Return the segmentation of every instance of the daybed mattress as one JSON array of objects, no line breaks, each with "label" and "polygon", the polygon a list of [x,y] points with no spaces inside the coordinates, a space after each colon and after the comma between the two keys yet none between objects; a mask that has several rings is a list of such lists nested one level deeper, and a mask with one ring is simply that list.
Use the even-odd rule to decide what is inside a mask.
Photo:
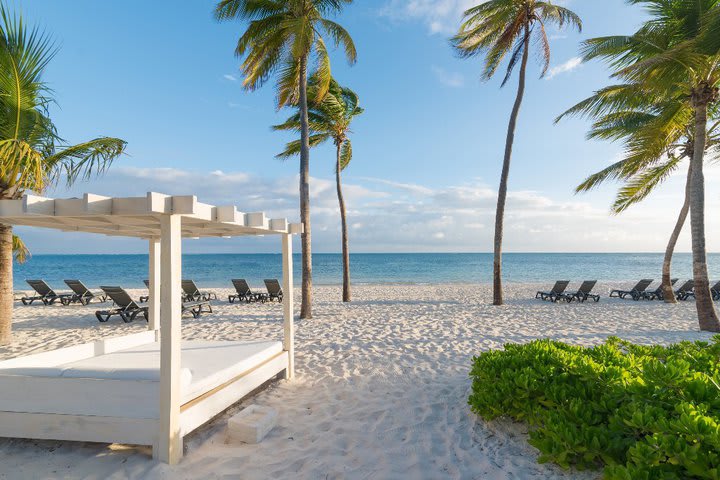
[{"label": "daybed mattress", "polygon": [[[282,343],[278,341],[259,341],[241,342],[219,341],[186,341],[181,343],[181,385],[183,402],[187,402],[231,380],[256,366],[260,363],[282,352]],[[82,378],[116,380],[136,380],[160,382],[160,343],[156,342],[139,346],[70,363],[47,367],[24,367],[0,369],[0,375],[10,375],[42,377]]]}]

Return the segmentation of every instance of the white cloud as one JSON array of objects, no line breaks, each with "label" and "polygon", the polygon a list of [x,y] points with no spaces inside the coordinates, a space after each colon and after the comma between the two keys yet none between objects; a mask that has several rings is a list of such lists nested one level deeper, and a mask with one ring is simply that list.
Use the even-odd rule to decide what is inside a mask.
[{"label": "white cloud", "polygon": [[425,24],[431,33],[446,34],[456,31],[464,11],[478,3],[478,0],[389,0],[379,11],[380,16],[396,21],[420,21]]},{"label": "white cloud", "polygon": [[223,78],[229,81],[235,82],[237,81],[237,77],[231,74],[227,74],[223,75]]},{"label": "white cloud", "polygon": [[[353,252],[450,251],[491,251],[496,201],[496,189],[476,179],[460,184],[437,187],[375,178],[346,176],[344,188],[352,234]],[[682,174],[669,179],[657,196],[619,216],[610,216],[608,200],[604,197],[601,204],[595,194],[558,199],[537,191],[511,190],[508,196],[505,243],[506,251],[661,251],[672,228],[684,185]],[[298,175],[275,178],[260,177],[241,172],[189,170],[174,168],[116,167],[108,176],[79,185],[71,191],[49,192],[56,197],[78,196],[84,191],[113,196],[143,196],[148,191],[179,195],[195,194],[200,201],[217,205],[236,205],[244,212],[264,211],[272,218],[285,218],[298,222]],[[32,250],[38,253],[115,252],[144,252],[145,243],[87,235],[81,238],[55,232],[21,229]],[[333,178],[311,178],[313,243],[316,252],[338,252],[340,232],[339,211]],[[187,252],[274,251],[278,248],[273,239],[262,241],[217,242],[206,239],[189,243]],[[720,246],[720,218],[707,216],[708,249],[715,250]],[[707,211],[720,210],[720,197],[708,194]],[[689,245],[686,229],[678,249],[688,251]]]},{"label": "white cloud", "polygon": [[582,58],[578,57],[573,57],[565,62],[550,69],[546,77],[547,80],[549,80],[560,74],[567,73],[577,69],[582,65]]},{"label": "white cloud", "polygon": [[459,88],[465,86],[465,77],[461,74],[457,72],[451,72],[446,70],[441,67],[435,66],[434,65],[431,67],[433,73],[438,81],[442,84],[448,87],[455,88]]}]

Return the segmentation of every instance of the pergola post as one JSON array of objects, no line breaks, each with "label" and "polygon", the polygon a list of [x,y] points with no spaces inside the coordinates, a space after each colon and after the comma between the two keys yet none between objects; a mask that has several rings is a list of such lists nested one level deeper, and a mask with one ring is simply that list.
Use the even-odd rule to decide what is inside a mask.
[{"label": "pergola post", "polygon": [[148,315],[149,313],[148,326],[149,330],[159,331],[160,327],[160,288],[161,266],[161,259],[160,240],[152,237],[149,241],[149,304]]},{"label": "pergola post", "polygon": [[282,234],[283,289],[284,334],[283,341],[284,350],[288,352],[288,367],[285,373],[285,379],[293,379],[295,374],[294,369],[294,309],[293,286],[293,267],[292,244],[292,234]]},{"label": "pergola post", "polygon": [[181,215],[161,215],[160,223],[161,239],[161,270],[160,279],[157,284],[160,288],[160,347],[161,351],[160,372],[160,410],[158,440],[153,452],[154,458],[168,464],[177,464],[181,459],[183,452],[182,437],[180,433],[180,417],[181,395],[180,375],[181,363],[181,311],[182,301],[180,297],[181,283]]}]

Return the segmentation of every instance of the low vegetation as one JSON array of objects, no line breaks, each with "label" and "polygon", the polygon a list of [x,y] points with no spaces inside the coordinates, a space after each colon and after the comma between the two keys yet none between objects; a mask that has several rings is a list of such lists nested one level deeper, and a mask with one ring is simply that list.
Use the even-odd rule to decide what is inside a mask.
[{"label": "low vegetation", "polygon": [[503,416],[529,423],[530,429],[529,442],[541,452],[540,462],[553,462],[565,468],[604,469],[605,478],[614,479],[720,479],[720,335],[709,342],[685,342],[668,346],[641,346],[612,337],[604,344],[592,348],[573,346],[558,341],[540,340],[524,345],[508,344],[503,351],[491,351],[474,358],[471,374],[473,382],[469,403],[473,411],[488,420]]}]

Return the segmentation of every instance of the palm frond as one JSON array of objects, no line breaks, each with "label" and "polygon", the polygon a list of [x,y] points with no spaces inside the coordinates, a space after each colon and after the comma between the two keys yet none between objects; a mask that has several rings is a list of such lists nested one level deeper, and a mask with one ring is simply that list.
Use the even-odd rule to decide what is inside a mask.
[{"label": "palm frond", "polygon": [[348,139],[344,141],[341,147],[340,154],[340,168],[343,172],[349,165],[352,159],[352,155],[353,153],[351,140]]},{"label": "palm frond", "polygon": [[645,170],[629,179],[619,191],[612,208],[613,213],[620,214],[631,206],[640,202],[646,198],[656,187],[667,179],[678,167],[682,159],[679,157],[672,157],[664,163]]},{"label": "palm frond", "polygon": [[25,263],[31,256],[30,250],[27,247],[23,240],[17,235],[12,235],[12,252],[14,260],[18,263],[21,264]]}]

